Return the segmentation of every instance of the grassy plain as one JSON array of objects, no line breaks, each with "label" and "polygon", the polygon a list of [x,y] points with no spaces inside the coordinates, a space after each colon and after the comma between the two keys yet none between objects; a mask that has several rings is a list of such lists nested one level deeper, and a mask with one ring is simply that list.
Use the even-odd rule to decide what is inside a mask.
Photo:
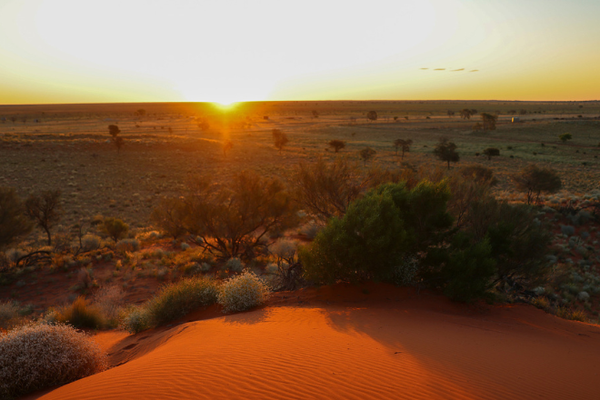
[{"label": "grassy plain", "polygon": [[[41,190],[60,188],[63,192],[64,226],[97,214],[119,217],[138,227],[147,226],[149,214],[161,197],[181,194],[189,175],[207,173],[225,179],[236,171],[251,169],[263,174],[286,178],[299,162],[310,162],[320,156],[327,159],[346,156],[358,160],[358,152],[368,146],[378,153],[371,163],[389,169],[399,168],[401,161],[394,151],[393,140],[400,138],[414,140],[410,152],[403,160],[413,165],[444,165],[431,154],[439,137],[447,136],[457,144],[461,159],[457,166],[478,163],[493,168],[499,180],[498,190],[503,197],[521,198],[513,192],[508,175],[531,163],[554,168],[559,171],[565,185],[560,198],[584,194],[597,188],[600,176],[600,102],[461,102],[457,101],[371,102],[272,102],[244,103],[227,109],[204,103],[180,103],[0,106],[0,185],[15,187],[21,196]],[[475,109],[479,112],[500,113],[496,131],[473,131],[473,125],[481,120],[478,114],[469,120],[460,118],[457,113],[464,108]],[[126,143],[119,153],[109,140],[108,124],[117,124]],[[291,139],[280,154],[273,146],[272,129],[281,129]],[[332,138],[345,141],[347,146],[336,155],[327,145]],[[500,156],[489,161],[481,154],[486,147],[500,148]],[[557,137],[564,133],[571,133],[574,139],[564,144]],[[370,122],[365,115],[372,110],[377,111],[379,119]],[[233,141],[233,148],[225,154],[222,145],[227,140]],[[210,127],[204,130],[199,129],[199,121],[207,121]],[[144,116],[134,115],[139,108],[147,111]],[[520,123],[511,123],[512,117],[520,117]],[[456,111],[456,116],[448,117],[448,110]]]}]

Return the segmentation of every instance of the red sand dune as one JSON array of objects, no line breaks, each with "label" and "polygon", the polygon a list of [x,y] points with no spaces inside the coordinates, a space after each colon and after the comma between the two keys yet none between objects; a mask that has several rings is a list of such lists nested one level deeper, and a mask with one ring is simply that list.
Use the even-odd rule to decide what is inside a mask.
[{"label": "red sand dune", "polygon": [[599,398],[600,326],[562,320],[529,306],[468,306],[451,303],[442,297],[425,292],[417,295],[413,289],[399,289],[386,285],[369,284],[362,286],[341,285],[278,295],[262,310],[219,317],[214,308],[198,313],[194,318],[208,318],[130,336],[115,331],[98,335],[99,342],[110,352],[114,368],[56,389],[38,398],[45,400],[56,399],[274,399],[395,399],[590,399]]}]

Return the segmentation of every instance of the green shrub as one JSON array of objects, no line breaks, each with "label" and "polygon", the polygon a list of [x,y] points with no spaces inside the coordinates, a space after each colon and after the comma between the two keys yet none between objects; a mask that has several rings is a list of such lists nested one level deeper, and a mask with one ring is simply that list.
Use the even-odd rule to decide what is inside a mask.
[{"label": "green shrub", "polygon": [[203,306],[207,306],[215,303],[217,299],[217,283],[213,280],[202,277],[196,277],[192,278],[187,278],[175,283],[168,284],[161,289],[159,293],[146,304],[146,310],[150,325],[155,326],[163,325],[187,314],[197,308]]},{"label": "green shrub", "polygon": [[106,369],[108,365],[107,357],[102,352],[99,347],[84,334],[76,331],[73,327],[61,324],[55,325],[36,324],[23,326],[0,336],[0,398],[4,399],[19,396],[30,392],[68,383]]},{"label": "green shrub", "polygon": [[126,236],[129,229],[129,227],[125,222],[120,219],[114,218],[105,218],[102,225],[102,228],[105,233],[115,241],[115,243]]},{"label": "green shrub", "polygon": [[470,236],[460,231],[453,237],[449,247],[432,249],[427,256],[427,263],[434,267],[425,274],[426,279],[443,289],[445,295],[453,300],[466,302],[470,302],[476,299],[485,297],[491,285],[495,271],[495,262],[491,255],[492,249],[487,238],[479,242],[474,242]]},{"label": "green shrub", "polygon": [[266,284],[252,272],[246,271],[240,275],[230,278],[223,283],[219,289],[217,300],[223,307],[223,312],[238,312],[250,309],[258,306],[264,303],[270,297],[270,290]]},{"label": "green shrub", "polygon": [[426,250],[429,246],[437,244],[441,238],[440,233],[451,226],[452,219],[445,209],[450,195],[447,185],[444,181],[437,184],[423,181],[409,191],[404,183],[381,185],[370,191],[362,198],[352,203],[342,219],[333,218],[327,226],[318,234],[313,243],[298,252],[304,266],[307,279],[320,283],[333,283],[338,280],[355,281],[366,279],[389,280],[398,273],[397,268],[403,265],[406,256]]},{"label": "green shrub", "polygon": [[79,296],[71,305],[56,310],[54,317],[55,322],[69,324],[77,328],[101,329],[105,326],[106,320],[102,312],[98,307],[89,304],[83,296]]},{"label": "green shrub", "polygon": [[123,311],[120,320],[120,327],[127,331],[131,333],[138,333],[148,329],[151,327],[150,324],[148,312],[144,306],[131,306]]}]

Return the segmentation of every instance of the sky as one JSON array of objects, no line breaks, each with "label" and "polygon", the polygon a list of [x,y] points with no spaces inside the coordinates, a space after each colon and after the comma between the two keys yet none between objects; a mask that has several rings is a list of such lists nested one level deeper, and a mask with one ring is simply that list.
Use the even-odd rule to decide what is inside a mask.
[{"label": "sky", "polygon": [[265,100],[537,100],[576,101],[600,99],[600,0],[378,0],[362,1],[300,0],[0,0],[0,104],[208,101],[224,103]]}]

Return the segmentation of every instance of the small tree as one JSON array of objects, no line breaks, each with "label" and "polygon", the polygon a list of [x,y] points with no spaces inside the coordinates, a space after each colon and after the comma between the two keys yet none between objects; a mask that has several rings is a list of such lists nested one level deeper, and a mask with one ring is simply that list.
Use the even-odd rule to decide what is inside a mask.
[{"label": "small tree", "polygon": [[483,154],[488,157],[488,160],[492,160],[490,159],[494,156],[499,156],[500,154],[500,150],[497,148],[486,148],[485,150],[484,148]]},{"label": "small tree", "polygon": [[142,117],[146,115],[146,110],[144,109],[138,109],[135,113],[136,116],[138,116]]},{"label": "small tree", "polygon": [[116,218],[106,218],[103,220],[102,229],[103,231],[116,242],[126,236],[130,226],[120,219]]},{"label": "small tree", "polygon": [[410,139],[405,140],[403,139],[397,139],[394,141],[394,145],[396,152],[396,156],[398,152],[399,147],[400,148],[402,149],[401,159],[403,160],[403,159],[405,152],[409,152],[410,150],[410,146],[412,145],[413,141]]},{"label": "small tree", "polygon": [[111,134],[111,139],[113,143],[117,148],[119,153],[120,152],[120,148],[124,145],[124,141],[122,137],[118,136],[121,132],[118,126],[116,125],[109,125],[108,128],[110,136]]},{"label": "small tree", "polygon": [[376,152],[375,150],[369,147],[368,147],[364,149],[362,149],[359,153],[360,157],[363,161],[363,162],[366,167],[366,162],[370,160],[375,156]]},{"label": "small tree", "polygon": [[439,141],[434,150],[434,153],[439,160],[447,162],[448,168],[450,170],[450,162],[458,162],[460,158],[458,153],[456,150],[457,147],[455,143],[449,141],[449,139],[445,137],[441,137]]},{"label": "small tree", "polygon": [[455,112],[451,110],[449,110],[448,109],[447,114],[449,117],[453,117],[455,114]]},{"label": "small tree", "polygon": [[466,119],[470,119],[473,113],[472,114],[472,110],[465,108],[460,111],[460,114],[461,118]]},{"label": "small tree", "polygon": [[369,111],[367,114],[367,119],[370,121],[376,121],[378,119],[378,115],[376,111]]},{"label": "small tree", "polygon": [[569,133],[566,133],[559,135],[559,139],[560,139],[562,143],[566,143],[567,141],[572,139],[572,135]]},{"label": "small tree", "polygon": [[224,156],[226,156],[228,151],[232,149],[233,147],[233,142],[230,140],[225,140],[225,142],[223,144],[223,150]]},{"label": "small tree", "polygon": [[511,175],[511,178],[515,184],[517,190],[525,192],[527,197],[527,204],[531,204],[532,202],[539,203],[539,197],[542,192],[549,193],[557,193],[562,187],[562,183],[558,174],[555,170],[547,168],[540,168],[535,165],[531,164],[520,171],[519,173]]},{"label": "small tree", "polygon": [[283,148],[289,141],[287,135],[280,130],[278,129],[273,129],[272,132],[275,147],[278,149],[280,154]]},{"label": "small tree", "polygon": [[345,148],[345,142],[340,140],[332,140],[328,143],[329,145],[329,146],[333,148],[335,153],[344,148]]},{"label": "small tree", "polygon": [[157,208],[154,209],[151,215],[151,221],[163,232],[170,236],[175,240],[187,233],[185,223],[187,208],[184,199],[176,198],[166,198],[161,200]]},{"label": "small tree", "polygon": [[0,187],[0,250],[13,243],[19,238],[31,232],[33,225],[24,213],[25,209],[23,204],[17,195],[14,189]]},{"label": "small tree", "polygon": [[487,113],[482,113],[481,115],[483,123],[483,130],[494,130],[496,129],[497,115],[495,115]]},{"label": "small tree", "polygon": [[34,222],[39,227],[44,230],[47,235],[48,245],[52,245],[51,234],[51,229],[60,219],[61,204],[60,206],[61,190],[52,190],[42,192],[38,195],[31,195],[25,202],[26,213]]},{"label": "small tree", "polygon": [[312,113],[311,111],[313,118],[318,118],[319,116],[319,112],[316,110],[312,110]]}]

